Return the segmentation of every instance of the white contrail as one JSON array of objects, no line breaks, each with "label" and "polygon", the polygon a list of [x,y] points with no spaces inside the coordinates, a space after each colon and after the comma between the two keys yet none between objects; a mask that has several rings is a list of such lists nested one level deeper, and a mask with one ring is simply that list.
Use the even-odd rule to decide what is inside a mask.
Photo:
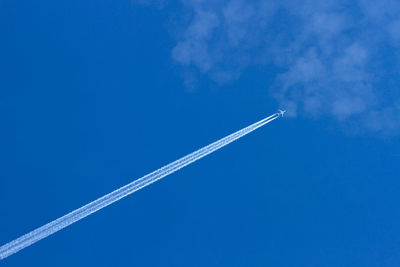
[{"label": "white contrail", "polygon": [[168,175],[196,161],[221,148],[279,117],[282,113],[276,113],[264,119],[238,131],[219,140],[194,152],[175,161],[122,187],[79,208],[55,220],[32,231],[0,247],[0,259],[3,259],[44,238],[62,229],[111,204],[122,198],[127,196],[142,188],[147,186]]}]

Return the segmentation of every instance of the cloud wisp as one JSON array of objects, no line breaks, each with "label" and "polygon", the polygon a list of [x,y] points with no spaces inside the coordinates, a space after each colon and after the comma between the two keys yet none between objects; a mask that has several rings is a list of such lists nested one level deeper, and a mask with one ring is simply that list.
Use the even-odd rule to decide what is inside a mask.
[{"label": "cloud wisp", "polygon": [[287,108],[289,116],[321,117],[326,116],[343,123],[350,120],[364,129],[385,134],[394,134],[400,130],[400,87],[399,70],[400,52],[398,48],[400,44],[400,2],[393,0],[374,1],[370,0],[358,0],[353,2],[328,0],[324,1],[309,0],[283,1],[262,1],[226,0],[222,1],[198,0],[181,0],[185,16],[186,28],[178,34],[177,43],[172,52],[172,58],[183,67],[188,79],[193,80],[193,75],[206,76],[218,83],[231,82],[240,78],[241,73],[251,66],[276,66],[275,83],[267,86],[279,104]]}]

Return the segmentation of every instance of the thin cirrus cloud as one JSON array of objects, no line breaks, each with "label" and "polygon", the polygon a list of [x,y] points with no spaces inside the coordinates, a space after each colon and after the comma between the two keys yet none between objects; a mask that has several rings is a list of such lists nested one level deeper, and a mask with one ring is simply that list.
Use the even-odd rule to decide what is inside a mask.
[{"label": "thin cirrus cloud", "polygon": [[271,94],[281,106],[287,108],[289,116],[330,117],[341,123],[351,122],[360,126],[359,128],[386,134],[396,134],[400,129],[400,112],[399,65],[400,53],[398,49],[400,42],[400,2],[393,0],[358,0],[353,2],[332,0],[258,1],[232,0],[219,1],[203,0],[181,0],[184,12],[182,22],[185,26],[178,36],[176,45],[171,52],[173,60],[183,67],[185,75],[185,81],[189,86],[193,85],[193,76],[206,76],[218,83],[225,83],[239,79],[242,72],[249,66],[275,66],[277,71],[275,81],[270,90]]}]

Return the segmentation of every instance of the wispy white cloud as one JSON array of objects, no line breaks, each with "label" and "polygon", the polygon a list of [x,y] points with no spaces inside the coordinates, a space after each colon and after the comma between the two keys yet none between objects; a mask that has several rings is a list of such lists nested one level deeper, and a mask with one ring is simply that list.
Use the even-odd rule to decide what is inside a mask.
[{"label": "wispy white cloud", "polygon": [[202,72],[208,72],[211,68],[213,64],[213,60],[209,50],[209,42],[213,31],[219,24],[218,16],[212,12],[200,11],[197,10],[192,22],[186,31],[184,39],[180,42],[177,45],[173,50],[172,55],[175,60],[180,63],[187,66],[192,64],[197,66]]},{"label": "wispy white cloud", "polygon": [[279,2],[265,1],[224,0],[220,1],[202,0],[181,0],[188,17],[184,31],[178,35],[177,43],[172,52],[173,59],[183,67],[191,82],[196,74],[206,76],[219,83],[226,83],[240,78],[240,74],[249,66],[276,65],[280,71],[277,75],[271,94],[278,100],[279,104],[287,108],[290,116],[302,115],[311,117],[330,116],[341,123],[350,118],[363,128],[378,132],[388,132],[393,133],[400,130],[398,120],[400,112],[399,63],[400,53],[398,49],[400,42],[400,3],[396,0],[384,0],[380,1],[366,0],[349,1],[285,0]]}]

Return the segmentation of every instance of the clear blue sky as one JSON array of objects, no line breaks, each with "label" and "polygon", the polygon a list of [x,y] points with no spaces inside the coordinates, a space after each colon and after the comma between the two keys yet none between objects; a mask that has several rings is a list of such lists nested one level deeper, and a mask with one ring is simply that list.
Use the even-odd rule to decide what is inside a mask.
[{"label": "clear blue sky", "polygon": [[6,259],[1,266],[395,266],[400,262],[400,168],[398,63],[399,59],[400,23],[393,14],[400,8],[396,2],[385,0],[382,6],[373,5],[373,1],[359,0],[354,5],[336,4],[317,5],[305,0],[268,6],[259,1],[247,3],[236,0],[218,2],[186,0],[171,4],[140,1],[7,1],[0,2],[0,245],[5,243],[184,155],[264,117],[283,107],[288,108],[288,118],[277,120],[233,144]]}]

